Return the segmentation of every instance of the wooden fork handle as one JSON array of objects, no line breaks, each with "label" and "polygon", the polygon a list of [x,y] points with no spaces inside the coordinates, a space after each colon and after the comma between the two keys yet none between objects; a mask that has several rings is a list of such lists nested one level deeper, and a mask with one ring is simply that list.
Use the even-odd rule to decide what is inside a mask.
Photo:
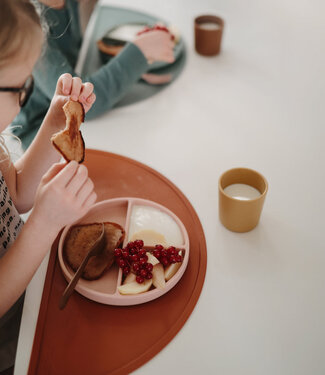
[{"label": "wooden fork handle", "polygon": [[62,296],[61,297],[59,304],[59,308],[62,310],[66,305],[69,298],[74,290],[75,287],[87,264],[91,256],[90,251],[84,259],[77,271],[66,288]]}]

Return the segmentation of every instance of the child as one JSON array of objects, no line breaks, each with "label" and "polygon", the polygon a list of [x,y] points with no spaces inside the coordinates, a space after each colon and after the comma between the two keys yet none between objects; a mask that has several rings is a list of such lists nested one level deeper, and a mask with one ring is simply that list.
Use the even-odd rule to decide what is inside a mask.
[{"label": "child", "polygon": [[[63,72],[69,72],[72,76],[76,75],[74,68],[76,64],[82,40],[79,21],[79,2],[75,0],[39,0],[44,17],[49,27],[46,51],[34,72],[35,82],[35,88],[30,100],[12,124],[23,126],[15,128],[14,133],[20,137],[24,148],[28,146],[34,137],[45,115],[54,92],[57,79]],[[91,119],[109,110],[148,69],[148,62],[163,61],[170,63],[174,61],[173,50],[174,44],[167,32],[159,31],[153,31],[139,36],[133,43],[128,43],[124,49],[112,60],[90,76],[81,78],[94,84],[97,100],[86,118]],[[144,77],[154,83],[155,77],[148,74]]]},{"label": "child", "polygon": [[[61,106],[69,99],[82,102],[86,113],[95,101],[92,83],[83,84],[79,78],[74,78],[69,74],[64,74],[59,78],[49,110],[32,144],[23,156],[14,165],[5,151],[5,147],[1,147],[0,162],[0,372],[13,366],[18,335],[21,306],[21,296],[60,230],[64,226],[70,224],[84,215],[96,199],[92,181],[88,177],[87,168],[74,162],[59,164],[60,156],[51,144],[50,139],[51,135],[65,127],[65,117]],[[0,21],[0,133],[8,126],[28,99],[32,88],[32,79],[31,74],[35,63],[41,52],[43,37],[39,19],[35,9],[28,0],[2,0],[1,4]],[[19,214],[30,210],[34,206],[25,224],[21,220]]]}]

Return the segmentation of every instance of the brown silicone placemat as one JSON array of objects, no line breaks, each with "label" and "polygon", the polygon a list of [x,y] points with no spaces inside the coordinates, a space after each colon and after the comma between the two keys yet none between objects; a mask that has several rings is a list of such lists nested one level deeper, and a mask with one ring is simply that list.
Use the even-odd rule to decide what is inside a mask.
[{"label": "brown silicone placemat", "polygon": [[85,163],[94,182],[98,196],[98,201],[118,197],[138,197],[155,201],[167,207],[179,217],[186,227],[190,241],[190,255],[187,268],[181,280],[172,290],[156,300],[140,305],[124,307],[104,305],[91,301],[76,293],[72,295],[65,309],[60,311],[58,307],[58,301],[66,285],[57,257],[57,240],[53,245],[51,253],[44,288],[31,357],[28,374],[68,375],[102,375],[111,374],[115,375],[128,374],[148,361],[168,344],[185,323],[195,306],[204,283],[207,257],[204,233],[200,222],[192,206],[179,189],[159,173],[143,164],[119,155],[93,150],[87,150]]}]

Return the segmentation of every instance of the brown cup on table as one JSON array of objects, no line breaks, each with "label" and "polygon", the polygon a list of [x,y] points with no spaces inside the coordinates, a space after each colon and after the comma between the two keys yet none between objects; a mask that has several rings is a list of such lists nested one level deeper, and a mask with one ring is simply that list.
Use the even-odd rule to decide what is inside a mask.
[{"label": "brown cup on table", "polygon": [[268,184],[265,178],[259,173],[251,169],[245,168],[235,168],[227,171],[222,174],[219,180],[219,217],[222,224],[228,229],[235,232],[247,232],[255,228],[259,221],[268,188]]},{"label": "brown cup on table", "polygon": [[222,18],[212,15],[203,15],[195,18],[195,48],[198,53],[202,55],[209,56],[213,56],[219,54],[220,52],[222,36],[224,26],[224,22]]}]

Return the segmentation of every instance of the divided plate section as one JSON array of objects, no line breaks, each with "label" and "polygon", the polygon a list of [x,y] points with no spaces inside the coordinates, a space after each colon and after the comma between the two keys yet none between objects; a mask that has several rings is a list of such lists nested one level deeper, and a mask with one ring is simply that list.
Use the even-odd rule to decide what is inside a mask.
[{"label": "divided plate section", "polygon": [[[90,281],[80,278],[75,289],[78,292],[88,298],[104,303],[106,299],[115,294],[118,283],[119,267],[114,263],[108,271],[103,274],[99,279]],[[128,208],[128,199],[113,199],[109,201],[105,201],[95,204],[85,217],[73,225],[80,224],[85,224],[105,222],[114,222],[120,225],[125,229],[126,225],[126,220]],[[65,228],[60,238],[58,255],[60,264],[64,275],[67,281],[69,282],[73,276],[74,272],[65,261],[63,253],[63,247],[65,239],[71,226]]]},{"label": "divided plate section", "polygon": [[[75,289],[77,291],[84,296],[90,299],[104,304],[117,305],[134,305],[144,303],[157,298],[169,291],[180,279],[185,271],[189,257],[189,240],[187,232],[183,224],[175,214],[163,206],[151,201],[137,198],[118,198],[100,202],[94,205],[87,215],[74,225],[79,224],[96,223],[109,221],[120,224],[125,229],[125,236],[123,247],[131,240],[139,239],[143,239],[147,249],[154,249],[154,244],[162,244],[164,247],[173,246],[182,251],[183,260],[181,265],[176,273],[166,284],[164,289],[158,289],[153,287],[148,291],[143,293],[132,295],[121,295],[117,288],[123,283],[122,270],[115,264],[97,280],[88,281],[83,279],[79,280]],[[67,264],[63,255],[63,247],[65,239],[71,226],[65,228],[60,238],[58,255],[60,264],[64,275],[67,281],[70,281],[74,273]]]},{"label": "divided plate section", "polygon": [[[135,295],[121,295],[117,290],[117,297],[119,300],[119,305],[133,305],[147,302],[159,297],[167,292],[176,285],[182,276],[186,269],[189,257],[189,239],[185,227],[178,217],[171,211],[165,207],[152,201],[136,198],[129,198],[129,202],[126,223],[126,234],[123,247],[130,241],[141,239],[144,241],[145,248],[149,251],[154,249],[154,245],[161,244],[165,247],[174,246],[182,252],[183,260],[181,266],[173,277],[167,281],[164,289],[157,289],[152,286],[149,291]],[[122,270],[119,271],[118,285],[122,285]]]}]

